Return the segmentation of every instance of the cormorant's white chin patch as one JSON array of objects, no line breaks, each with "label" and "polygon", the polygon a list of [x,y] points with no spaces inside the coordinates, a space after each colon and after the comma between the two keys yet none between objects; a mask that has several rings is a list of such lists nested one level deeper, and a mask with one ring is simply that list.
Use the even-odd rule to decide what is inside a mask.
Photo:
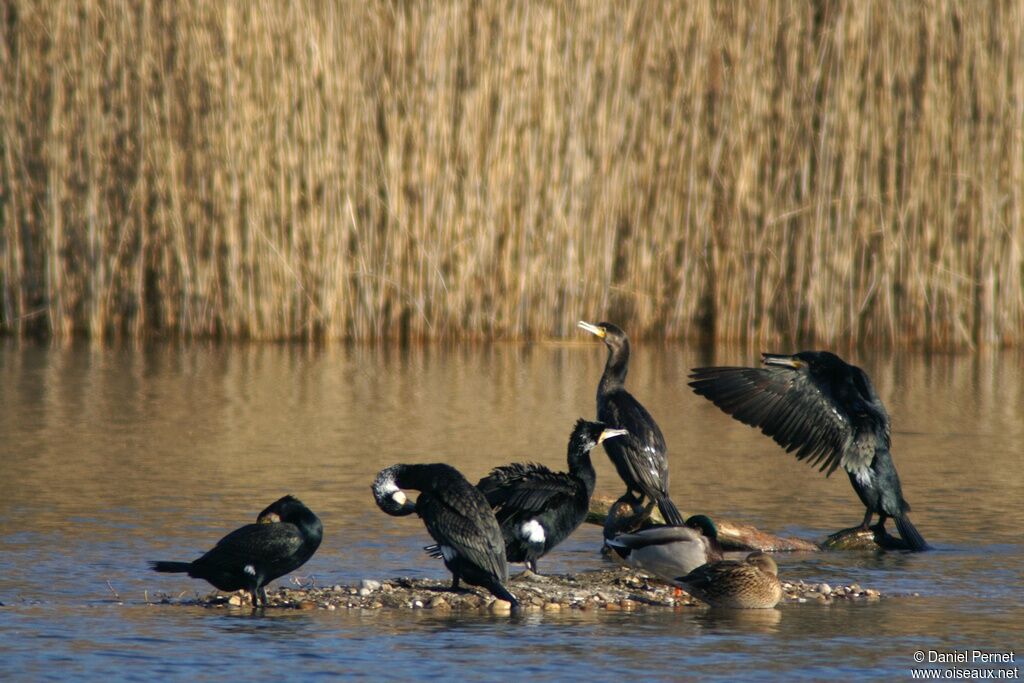
[{"label": "cormorant's white chin patch", "polygon": [[402,490],[395,490],[391,495],[392,500],[399,505],[403,505],[407,502],[407,497]]},{"label": "cormorant's white chin patch", "polygon": [[545,541],[545,533],[543,527],[535,520],[531,520],[522,524],[520,528],[521,536],[528,542],[532,544],[543,544]]},{"label": "cormorant's white chin patch", "polygon": [[250,565],[246,565],[243,569],[244,572],[252,576],[256,576],[256,572],[255,569],[253,565],[249,564]]},{"label": "cormorant's white chin patch", "polygon": [[450,561],[454,559],[457,555],[456,549],[446,545],[440,545],[439,549],[445,561]]}]

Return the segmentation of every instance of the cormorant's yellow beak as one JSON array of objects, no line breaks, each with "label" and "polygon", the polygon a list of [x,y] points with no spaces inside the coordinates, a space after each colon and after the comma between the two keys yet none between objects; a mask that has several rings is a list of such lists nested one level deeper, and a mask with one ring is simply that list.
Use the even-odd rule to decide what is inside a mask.
[{"label": "cormorant's yellow beak", "polygon": [[608,428],[603,430],[598,439],[598,444],[599,444],[608,439],[611,438],[624,435],[628,435],[628,430],[624,429],[614,429]]},{"label": "cormorant's yellow beak", "polygon": [[776,354],[762,353],[762,359],[764,364],[782,366],[797,369],[805,366],[804,362],[791,356]]},{"label": "cormorant's yellow beak", "polygon": [[602,339],[606,338],[606,333],[604,329],[596,325],[583,321],[578,321],[578,327]]}]

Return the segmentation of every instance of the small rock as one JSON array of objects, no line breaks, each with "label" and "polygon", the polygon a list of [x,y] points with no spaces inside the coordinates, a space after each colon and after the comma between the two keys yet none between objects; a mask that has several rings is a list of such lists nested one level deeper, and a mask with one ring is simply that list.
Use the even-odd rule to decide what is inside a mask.
[{"label": "small rock", "polygon": [[444,598],[440,597],[436,597],[432,599],[428,605],[429,609],[445,610],[449,610],[452,608],[449,604]]},{"label": "small rock", "polygon": [[412,606],[414,608],[421,608],[425,605],[422,601],[417,599],[413,601]]},{"label": "small rock", "polygon": [[819,591],[824,594],[829,594],[833,591],[830,585],[826,583],[822,583],[818,588]]},{"label": "small rock", "polygon": [[317,607],[316,603],[310,600],[302,600],[297,605],[297,609],[302,610],[311,610]]},{"label": "small rock", "polygon": [[638,605],[636,602],[630,599],[624,599],[619,603],[623,611],[632,611],[636,609]]},{"label": "small rock", "polygon": [[382,585],[380,581],[372,580],[368,579],[364,579],[360,581],[360,588],[366,590],[370,592],[380,589]]},{"label": "small rock", "polygon": [[235,606],[239,606],[242,604],[242,600],[240,596],[236,595],[232,595],[228,600],[228,604]]},{"label": "small rock", "polygon": [[492,612],[511,612],[511,602],[501,599],[495,599],[491,605],[490,608]]},{"label": "small rock", "polygon": [[371,594],[373,592],[369,589],[364,587],[365,588],[360,588],[358,591],[358,595],[364,597],[365,597]]},{"label": "small rock", "polygon": [[551,612],[555,611],[559,611],[563,608],[559,603],[555,602],[548,602],[543,605],[543,610]]},{"label": "small rock", "polygon": [[797,600],[798,603],[805,603],[807,602],[807,598],[801,597],[797,598]]},{"label": "small rock", "polygon": [[606,609],[610,611],[621,611],[621,607],[618,603],[612,602],[608,602],[606,605]]}]

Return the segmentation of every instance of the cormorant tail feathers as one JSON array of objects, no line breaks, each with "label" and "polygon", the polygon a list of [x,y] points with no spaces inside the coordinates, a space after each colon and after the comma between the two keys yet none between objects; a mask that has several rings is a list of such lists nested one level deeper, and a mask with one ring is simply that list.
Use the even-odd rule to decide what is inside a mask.
[{"label": "cormorant tail feathers", "polygon": [[930,549],[930,547],[912,523],[907,515],[894,518],[895,523],[902,540],[906,543],[910,550],[917,552]]}]

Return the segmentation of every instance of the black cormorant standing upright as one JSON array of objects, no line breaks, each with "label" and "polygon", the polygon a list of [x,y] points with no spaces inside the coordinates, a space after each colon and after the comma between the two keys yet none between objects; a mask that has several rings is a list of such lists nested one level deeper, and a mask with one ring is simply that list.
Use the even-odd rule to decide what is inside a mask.
[{"label": "black cormorant standing upright", "polygon": [[724,411],[745,424],[759,428],[789,452],[830,474],[841,465],[848,475],[854,489],[867,509],[860,529],[868,529],[873,514],[879,514],[879,521],[872,529],[883,536],[886,519],[893,518],[904,542],[910,550],[928,550],[928,545],[909,519],[910,506],[903,498],[899,479],[890,452],[890,419],[865,372],[829,352],[805,352],[792,355],[762,354],[766,368],[726,367],[695,368],[692,372],[690,385],[696,393],[707,398]]},{"label": "black cormorant standing upright", "polygon": [[686,522],[668,494],[669,477],[665,440],[657,424],[648,412],[624,387],[629,362],[629,342],[625,333],[613,324],[604,321],[596,325],[581,321],[577,326],[603,340],[608,349],[608,359],[597,390],[597,419],[610,427],[626,429],[629,435],[605,443],[604,448],[630,492],[634,491],[656,503],[667,524],[681,527]]},{"label": "black cormorant standing upright", "polygon": [[580,419],[576,423],[569,439],[567,456],[568,472],[554,472],[542,465],[533,463],[508,465],[496,468],[476,485],[493,508],[504,537],[507,559],[511,562],[525,562],[533,572],[537,573],[537,561],[576,530],[586,517],[597,476],[590,458],[590,450],[607,439],[627,434],[626,430],[607,428],[604,424]]},{"label": "black cormorant standing upright", "polygon": [[156,561],[149,564],[154,571],[169,573],[187,573],[190,577],[204,579],[221,591],[247,590],[251,594],[253,606],[267,606],[266,584],[302,566],[317,551],[322,539],[322,524],[318,517],[295,497],[288,495],[274,502],[259,514],[257,523],[245,525],[222,538],[215,547],[193,562]]},{"label": "black cormorant standing upright", "polygon": [[[423,521],[428,532],[435,541],[446,566],[453,575],[452,590],[458,590],[460,579],[469,584],[485,588],[495,596],[517,606],[518,602],[505,586],[508,581],[508,570],[502,533],[494,513],[481,492],[469,483],[459,471],[446,464],[397,464],[380,471],[371,487],[377,504],[383,511],[392,516],[405,516],[415,512]],[[415,503],[409,501],[402,489],[418,490],[420,494]]]}]

